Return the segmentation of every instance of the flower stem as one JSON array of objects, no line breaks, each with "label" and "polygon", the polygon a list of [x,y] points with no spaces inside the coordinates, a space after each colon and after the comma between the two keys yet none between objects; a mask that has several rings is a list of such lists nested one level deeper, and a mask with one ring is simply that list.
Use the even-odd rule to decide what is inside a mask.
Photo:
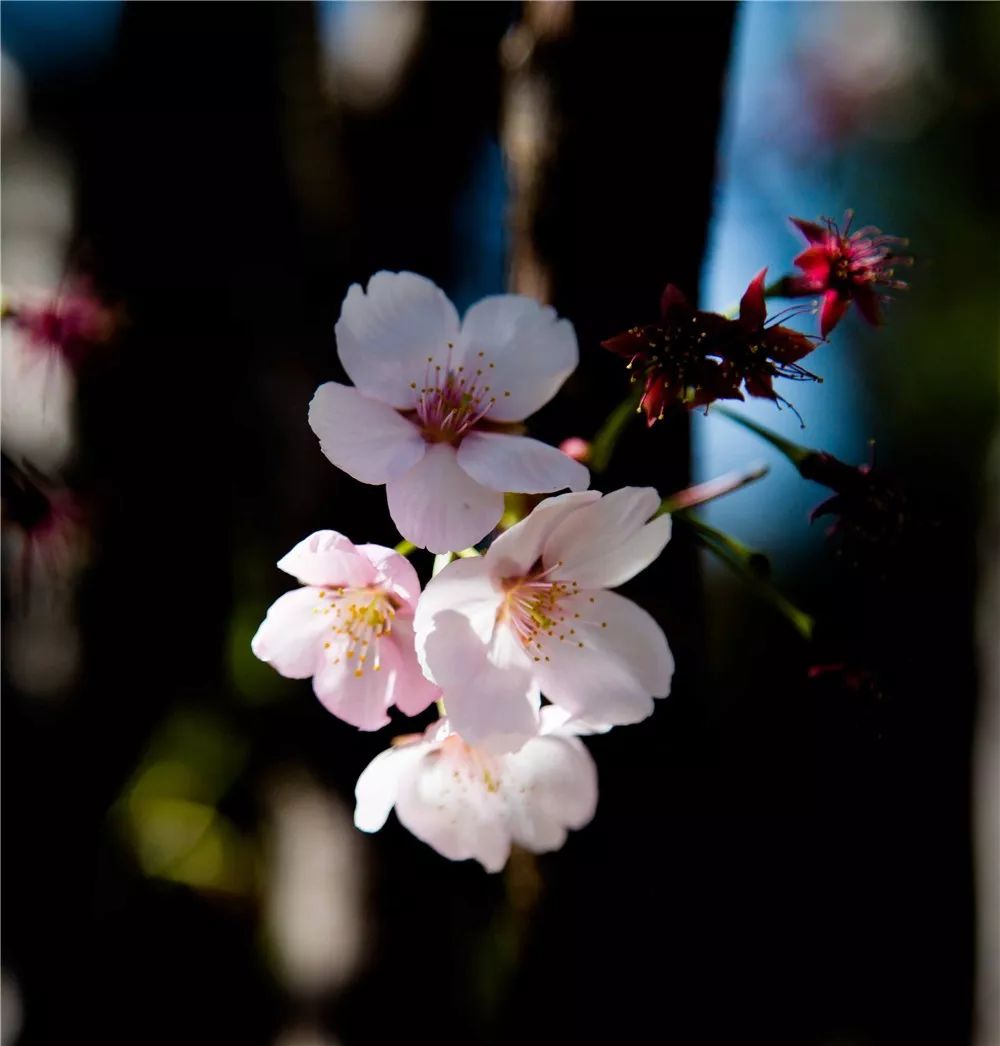
[{"label": "flower stem", "polygon": [[406,557],[410,556],[418,548],[411,542],[404,539],[399,542],[394,548],[395,552]]},{"label": "flower stem", "polygon": [[790,462],[798,468],[811,456],[818,454],[815,450],[797,444],[778,435],[766,427],[744,415],[728,407],[716,405],[713,410],[729,420],[753,432],[759,437],[772,445],[788,458]]},{"label": "flower stem", "polygon": [[603,423],[592,441],[590,454],[589,465],[592,472],[601,473],[607,469],[615,450],[618,441],[628,424],[639,409],[639,404],[641,397],[641,389],[637,386],[622,402],[612,410]]},{"label": "flower stem", "polygon": [[675,517],[689,527],[699,542],[718,557],[785,618],[804,639],[811,640],[816,622],[811,616],[796,606],[776,588],[770,580],[770,563],[763,554],[751,549],[737,539],[707,524],[686,512],[681,512]]}]

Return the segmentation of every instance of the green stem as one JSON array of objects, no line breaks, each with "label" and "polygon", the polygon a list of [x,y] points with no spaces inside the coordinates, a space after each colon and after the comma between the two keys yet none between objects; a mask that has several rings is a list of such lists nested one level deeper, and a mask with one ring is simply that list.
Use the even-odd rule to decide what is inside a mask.
[{"label": "green stem", "polygon": [[753,432],[759,437],[769,443],[785,455],[792,464],[799,468],[807,458],[816,454],[815,450],[799,445],[780,436],[761,424],[730,408],[716,404],[713,409],[715,413],[720,414],[729,420]]},{"label": "green stem", "polygon": [[397,544],[394,549],[397,553],[406,557],[410,556],[418,548],[411,542],[404,539]]},{"label": "green stem", "polygon": [[811,640],[815,624],[814,619],[791,602],[769,580],[770,567],[767,558],[761,553],[751,549],[737,539],[709,525],[685,512],[674,517],[689,527],[701,544],[716,555],[776,610],[783,615],[803,638]]},{"label": "green stem", "polygon": [[618,442],[628,424],[638,411],[641,398],[641,389],[637,387],[608,415],[592,442],[588,464],[592,472],[601,473],[607,469]]}]

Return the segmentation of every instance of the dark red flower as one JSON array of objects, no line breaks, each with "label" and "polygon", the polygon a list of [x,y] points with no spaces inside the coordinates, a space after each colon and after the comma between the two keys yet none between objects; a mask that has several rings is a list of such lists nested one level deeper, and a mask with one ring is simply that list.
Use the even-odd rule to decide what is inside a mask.
[{"label": "dark red flower", "polygon": [[768,327],[765,297],[765,281],[767,269],[763,269],[753,279],[741,299],[739,316],[727,333],[727,343],[721,353],[723,366],[735,390],[730,398],[744,399],[738,390],[741,384],[751,396],[780,400],[773,387],[774,377],[783,377],[795,380],[820,380],[796,363],[816,348],[815,340],[790,328],[773,322]]},{"label": "dark red flower", "polygon": [[881,234],[879,230],[870,226],[851,233],[852,211],[846,213],[843,231],[831,218],[818,223],[795,218],[790,219],[810,245],[793,260],[804,275],[786,280],[785,290],[792,296],[823,295],[820,319],[822,337],[827,338],[853,301],[864,318],[873,326],[881,323],[880,304],[884,297],[880,289],[905,289],[907,284],[894,278],[895,266],[911,264],[912,258],[897,253],[897,248],[906,245],[906,240]]},{"label": "dark red flower", "polygon": [[751,283],[741,301],[739,317],[735,319],[693,308],[678,287],[668,284],[661,299],[661,322],[633,328],[601,343],[603,347],[627,359],[635,381],[643,381],[643,393],[640,404],[650,426],[662,417],[665,410],[675,402],[690,409],[722,399],[745,399],[743,390],[750,395],[781,401],[773,386],[774,377],[818,380],[796,362],[815,348],[814,340],[787,327],[767,322],[763,270]]},{"label": "dark red flower", "polygon": [[815,451],[804,457],[798,465],[801,475],[831,489],[834,493],[811,512],[811,521],[827,515],[836,517],[829,535],[838,540],[840,553],[856,566],[875,566],[881,574],[889,569],[905,538],[911,521],[911,512],[908,500],[898,481],[886,471],[871,464],[852,466],[825,452]]},{"label": "dark red flower", "polygon": [[718,361],[707,350],[723,327],[731,322],[717,314],[694,309],[679,288],[669,283],[661,298],[661,323],[634,327],[601,343],[603,347],[627,359],[635,381],[642,380],[644,387],[640,405],[650,426],[662,418],[666,408],[675,403],[691,408],[709,403],[726,394],[726,380]]}]

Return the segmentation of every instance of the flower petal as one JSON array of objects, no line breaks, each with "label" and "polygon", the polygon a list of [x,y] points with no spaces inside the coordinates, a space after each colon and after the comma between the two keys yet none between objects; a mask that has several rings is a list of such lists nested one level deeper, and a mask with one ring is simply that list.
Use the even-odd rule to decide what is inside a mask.
[{"label": "flower petal", "polygon": [[805,249],[793,259],[793,264],[803,270],[803,276],[799,284],[799,289],[808,293],[817,293],[825,287],[829,279],[831,266],[830,252],[824,247],[814,246]]},{"label": "flower petal", "polygon": [[808,242],[816,244],[823,244],[829,236],[829,232],[827,228],[817,223],[792,217],[788,219],[801,232]]},{"label": "flower petal", "polygon": [[373,583],[376,573],[368,559],[343,534],[330,530],[322,530],[314,533],[299,543],[277,563],[278,568],[295,577],[304,585],[336,587],[363,587]]},{"label": "flower petal", "polygon": [[457,344],[460,328],[456,310],[445,294],[430,279],[408,272],[394,273],[382,271],[372,276],[365,291],[356,283],[349,289],[336,328],[338,354],[350,379],[365,395],[400,409],[413,409],[417,403],[429,357],[447,358],[449,343]]},{"label": "flower petal", "polygon": [[472,432],[463,439],[457,453],[459,465],[478,482],[487,487],[507,492],[546,493],[568,488],[575,491],[587,489],[590,481],[589,469],[556,448],[528,437],[485,432]]},{"label": "flower petal", "polygon": [[382,484],[402,475],[423,457],[426,446],[419,429],[386,404],[367,397],[353,387],[330,382],[317,388],[309,409],[309,425],[319,439],[322,452],[332,463],[359,481],[372,484]]},{"label": "flower petal", "polygon": [[739,313],[739,322],[745,327],[752,330],[756,330],[763,327],[766,320],[766,309],[764,283],[768,268],[764,268],[754,277],[741,299]]},{"label": "flower petal", "polygon": [[408,559],[393,549],[373,544],[357,545],[357,550],[367,559],[374,569],[375,583],[401,601],[410,612],[414,611],[420,592],[420,583],[415,569]]},{"label": "flower petal", "polygon": [[400,666],[400,654],[392,642],[379,641],[380,668],[376,670],[371,660],[360,662],[356,655],[350,658],[346,657],[346,646],[339,648],[339,656],[333,657],[326,656],[313,678],[313,689],[318,699],[332,714],[361,730],[370,731],[379,729],[390,722],[387,710],[393,703],[394,689]]},{"label": "flower petal", "polygon": [[311,676],[322,660],[322,637],[327,628],[326,619],[319,613],[320,603],[316,589],[305,587],[286,593],[272,604],[251,642],[251,650],[261,660],[271,664],[282,676],[299,679]]},{"label": "flower petal", "polygon": [[409,618],[396,617],[392,627],[391,641],[395,646],[398,657],[393,690],[393,699],[397,708],[407,716],[416,716],[442,696],[440,688],[424,676],[415,650],[413,624]]},{"label": "flower petal", "polygon": [[616,593],[595,591],[586,592],[561,600],[558,606],[566,627],[541,642],[538,652],[544,660],[534,664],[534,674],[543,692],[553,703],[586,720],[617,725],[639,722],[653,711],[653,697],[665,697],[670,691],[674,662],[663,632],[651,616],[635,604]]},{"label": "flower petal", "polygon": [[661,516],[648,523],[644,523],[659,507],[660,499],[654,488],[625,487],[613,492],[565,517],[549,536],[541,556],[546,566],[561,563],[551,577],[575,581],[582,588],[610,588],[622,584],[650,564],[660,553],[670,538],[671,524],[669,516]]},{"label": "flower petal", "polygon": [[497,615],[503,596],[491,572],[488,560],[484,556],[454,560],[429,581],[418,602],[414,622],[419,653],[432,627],[435,616],[442,611],[457,611],[465,617],[473,631],[482,643],[489,643],[493,634]]},{"label": "flower petal", "polygon": [[880,326],[882,322],[881,312],[878,295],[874,292],[870,286],[860,285],[854,289],[854,300],[860,313],[867,322],[873,326]]},{"label": "flower petal", "polygon": [[511,833],[515,842],[536,853],[558,849],[565,841],[568,828],[577,829],[588,823],[596,811],[598,793],[596,765],[581,742],[573,737],[549,735],[530,740],[520,751],[505,757],[503,777],[500,786],[507,800]]},{"label": "flower petal", "polygon": [[496,402],[488,414],[491,421],[520,421],[536,411],[551,399],[578,364],[578,346],[573,326],[568,320],[559,319],[555,311],[531,298],[515,295],[500,295],[485,298],[470,308],[463,319],[461,334],[462,357],[467,368],[482,365],[484,380]]},{"label": "flower petal", "polygon": [[419,761],[429,750],[429,745],[421,741],[393,747],[381,753],[367,766],[358,779],[355,790],[356,804],[354,819],[355,826],[364,832],[376,832],[383,826],[396,800],[401,779],[415,763]]},{"label": "flower petal", "polygon": [[507,628],[498,628],[488,646],[480,639],[465,616],[454,610],[444,610],[434,616],[432,629],[422,640],[422,658],[434,680],[442,687],[450,725],[470,744],[480,746],[493,753],[513,751],[539,732],[539,690],[533,681],[527,656]]},{"label": "flower petal", "polygon": [[405,474],[388,482],[387,489],[389,511],[397,528],[404,538],[435,553],[462,550],[481,540],[498,523],[503,511],[503,493],[481,486],[459,466],[454,448],[448,444],[427,445],[426,453],[420,461]]},{"label": "flower petal", "polygon": [[548,538],[565,517],[586,505],[594,503],[602,499],[599,491],[589,490],[548,498],[538,504],[529,515],[501,534],[492,542],[486,557],[496,576],[523,576],[541,557]]},{"label": "flower petal", "polygon": [[841,296],[837,290],[831,289],[825,292],[820,316],[821,324],[821,334],[823,338],[827,337],[841,320],[849,305],[849,299]]},{"label": "flower petal", "polygon": [[409,767],[399,781],[396,810],[400,822],[417,837],[451,860],[477,859],[490,873],[501,870],[509,855],[511,840],[503,803],[495,787],[492,760],[484,762],[468,749],[462,738],[452,736]]}]

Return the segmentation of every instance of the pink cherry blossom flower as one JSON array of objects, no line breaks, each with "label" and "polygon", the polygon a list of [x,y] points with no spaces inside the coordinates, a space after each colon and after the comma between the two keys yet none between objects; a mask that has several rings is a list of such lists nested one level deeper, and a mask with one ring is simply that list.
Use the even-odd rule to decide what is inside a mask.
[{"label": "pink cherry blossom flower", "polygon": [[444,719],[430,726],[424,734],[399,739],[393,747],[377,756],[361,774],[356,787],[355,825],[365,832],[380,830],[393,806],[402,825],[449,860],[477,859],[488,872],[497,872],[505,866],[513,842],[534,853],[554,851],[564,845],[568,829],[580,829],[593,818],[597,800],[597,773],[592,758],[576,735],[592,731],[568,722],[566,714],[551,705],[542,710],[540,733],[514,754],[496,755],[469,745]]},{"label": "pink cherry blossom flower", "polygon": [[339,357],[355,387],[330,382],[319,387],[310,406],[309,421],[327,458],[359,481],[386,485],[390,514],[403,538],[437,553],[463,549],[482,539],[502,517],[504,492],[543,493],[589,486],[589,470],[555,448],[517,433],[517,424],[548,402],[577,365],[578,351],[573,325],[531,298],[512,295],[489,296],[470,308],[461,322],[452,303],[430,280],[412,273],[378,272],[370,280],[366,291],[356,284],[348,291],[336,329]]},{"label": "pink cherry blossom flower", "polygon": [[428,584],[418,604],[415,620],[417,650],[426,674],[443,688],[450,723],[470,743],[496,752],[513,751],[538,732],[540,694],[573,715],[594,723],[617,725],[639,722],[653,712],[653,698],[669,694],[674,662],[663,631],[646,611],[610,589],[628,580],[658,557],[670,536],[671,519],[664,514],[648,522],[661,503],[653,488],[624,488],[604,496],[595,491],[566,494],[542,501],[526,518],[499,536],[484,557],[459,559],[449,564]]},{"label": "pink cherry blossom flower", "polygon": [[269,609],[251,644],[254,654],[288,678],[312,678],[315,694],[331,713],[363,730],[375,730],[389,723],[387,709],[394,704],[408,716],[420,713],[439,696],[439,690],[423,676],[414,649],[412,617],[421,586],[411,563],[393,550],[375,545],[356,546],[338,532],[318,531],[298,544],[276,565],[299,580],[303,587],[281,596]]}]

